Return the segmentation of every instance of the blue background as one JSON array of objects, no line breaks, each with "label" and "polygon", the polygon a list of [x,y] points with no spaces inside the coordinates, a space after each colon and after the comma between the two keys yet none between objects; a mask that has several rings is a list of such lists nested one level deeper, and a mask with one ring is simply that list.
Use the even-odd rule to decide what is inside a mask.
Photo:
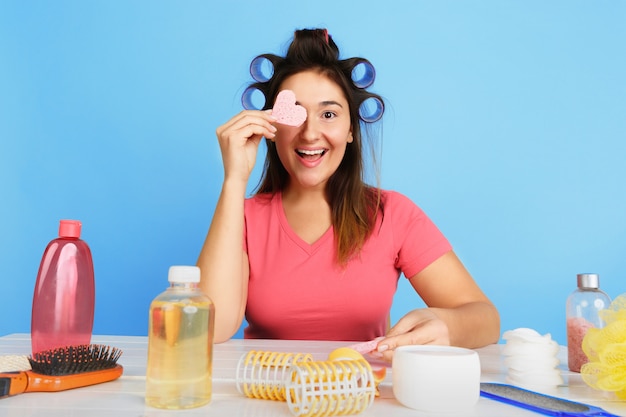
[{"label": "blue background", "polygon": [[[167,286],[167,268],[175,264],[194,264],[207,231],[222,180],[222,164],[214,130],[241,109],[240,94],[250,80],[248,65],[258,53],[283,53],[296,27],[328,27],[345,56],[365,56],[373,62],[378,74],[373,90],[385,96],[388,106],[383,123],[382,186],[403,192],[421,206],[445,233],[479,284],[500,308],[503,330],[529,326],[565,344],[564,305],[579,272],[600,272],[602,288],[613,298],[626,291],[626,163],[626,1],[398,1],[318,2],[268,1],[4,1],[0,2],[0,276],[2,291],[0,334],[29,331],[32,293],[40,260],[47,242],[56,237],[59,218],[74,218],[83,221],[83,236],[93,251],[97,289],[95,334],[146,335],[148,303]],[[392,313],[393,321],[422,302],[404,280],[400,285]]]}]

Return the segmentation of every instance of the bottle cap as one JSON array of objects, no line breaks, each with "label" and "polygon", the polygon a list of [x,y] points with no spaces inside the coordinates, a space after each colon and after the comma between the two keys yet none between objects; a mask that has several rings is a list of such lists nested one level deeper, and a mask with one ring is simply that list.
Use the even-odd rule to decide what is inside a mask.
[{"label": "bottle cap", "polygon": [[81,232],[81,227],[82,225],[80,221],[74,220],[60,220],[59,233],[59,237],[70,238],[80,238]]},{"label": "bottle cap", "polygon": [[577,275],[577,282],[578,288],[585,289],[599,289],[599,274],[593,273],[584,273]]},{"label": "bottle cap", "polygon": [[168,279],[169,282],[184,283],[200,283],[200,268],[196,266],[172,266],[169,268]]}]

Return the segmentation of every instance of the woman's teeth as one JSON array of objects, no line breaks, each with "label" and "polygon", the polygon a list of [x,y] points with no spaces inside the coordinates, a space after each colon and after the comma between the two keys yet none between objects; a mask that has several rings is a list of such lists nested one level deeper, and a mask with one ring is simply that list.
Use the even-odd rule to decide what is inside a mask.
[{"label": "woman's teeth", "polygon": [[322,149],[318,149],[320,150],[297,150],[298,153],[304,155],[309,155],[311,156],[316,155],[320,155],[324,153],[326,151]]},{"label": "woman's teeth", "polygon": [[298,149],[296,151],[299,156],[304,159],[311,160],[315,160],[320,158],[325,154],[326,150],[324,149],[310,150],[306,150]]}]

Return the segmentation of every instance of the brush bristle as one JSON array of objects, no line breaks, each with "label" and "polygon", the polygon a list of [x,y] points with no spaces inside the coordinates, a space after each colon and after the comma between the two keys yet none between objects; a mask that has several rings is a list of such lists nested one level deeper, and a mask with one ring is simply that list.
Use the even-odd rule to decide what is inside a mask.
[{"label": "brush bristle", "polygon": [[74,374],[109,369],[115,367],[122,351],[116,348],[104,345],[92,344],[84,345],[71,346],[38,352],[28,358],[33,372],[45,375],[56,376]]}]

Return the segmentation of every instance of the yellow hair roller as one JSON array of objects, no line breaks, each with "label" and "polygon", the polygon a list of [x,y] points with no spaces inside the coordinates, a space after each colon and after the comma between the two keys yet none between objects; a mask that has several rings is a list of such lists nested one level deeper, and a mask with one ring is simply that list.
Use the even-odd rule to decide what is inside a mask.
[{"label": "yellow hair roller", "polygon": [[241,357],[237,366],[237,387],[239,392],[251,398],[284,401],[286,398],[284,381],[288,371],[292,364],[299,362],[310,362],[314,360],[310,354],[292,353],[285,353],[262,351],[251,351]]},{"label": "yellow hair roller", "polygon": [[378,393],[377,387],[384,377],[387,370],[373,372],[370,365],[361,354],[350,348],[341,348],[331,352],[327,361],[314,361],[311,354],[270,352],[264,351],[251,351],[241,357],[237,367],[237,387],[239,392],[251,398],[286,401],[291,412],[297,417],[310,417],[344,415],[360,413],[370,406]]},{"label": "yellow hair roller", "polygon": [[345,360],[306,362],[296,364],[290,368],[290,375],[286,382],[286,388],[287,402],[291,412],[296,416],[305,417],[312,417],[357,414],[362,412],[372,404],[376,393],[374,378],[369,363],[363,359],[349,359]]}]

